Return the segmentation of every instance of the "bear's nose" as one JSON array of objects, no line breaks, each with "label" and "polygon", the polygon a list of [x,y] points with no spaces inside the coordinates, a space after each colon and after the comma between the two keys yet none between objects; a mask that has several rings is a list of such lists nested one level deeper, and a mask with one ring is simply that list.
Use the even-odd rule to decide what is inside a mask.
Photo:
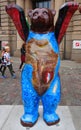
[{"label": "bear's nose", "polygon": [[42,14],[41,11],[38,15],[38,18],[42,18]]}]

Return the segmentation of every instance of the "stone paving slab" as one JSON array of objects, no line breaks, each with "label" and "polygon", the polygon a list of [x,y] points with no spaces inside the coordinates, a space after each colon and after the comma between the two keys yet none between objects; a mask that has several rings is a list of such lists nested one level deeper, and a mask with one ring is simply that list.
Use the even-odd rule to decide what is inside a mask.
[{"label": "stone paving slab", "polygon": [[1,130],[2,126],[4,125],[8,118],[12,110],[13,106],[4,105],[0,105],[0,130]]},{"label": "stone paving slab", "polygon": [[76,128],[76,130],[81,130],[81,106],[69,106],[69,109],[71,113],[74,124]]},{"label": "stone paving slab", "polygon": [[[8,105],[6,106],[2,105],[1,107],[0,105],[0,114],[1,112],[0,116],[1,116],[0,130],[26,130],[26,128],[21,126],[20,122],[20,118],[23,113],[23,107],[20,105],[15,105],[17,106],[12,105]],[[58,125],[52,126],[47,126],[43,120],[42,117],[42,106],[40,106],[39,111],[40,116],[39,117],[38,121],[35,125],[34,127],[30,128],[30,130],[75,130],[74,124],[73,123],[72,116],[71,114],[68,106],[59,106],[57,110],[57,112],[59,115],[61,119],[60,123]]]}]

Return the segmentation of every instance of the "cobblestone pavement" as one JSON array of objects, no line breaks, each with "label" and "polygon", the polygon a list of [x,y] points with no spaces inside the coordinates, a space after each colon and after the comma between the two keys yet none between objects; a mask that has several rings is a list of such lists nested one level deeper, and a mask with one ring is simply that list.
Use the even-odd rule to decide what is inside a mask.
[{"label": "cobblestone pavement", "polygon": [[62,93],[61,102],[62,105],[66,105],[70,106],[68,105],[76,106],[80,106],[81,104],[81,63],[77,63],[72,61],[62,61],[60,70],[61,84],[62,85],[61,88]]},{"label": "cobblestone pavement", "polygon": [[[61,83],[61,91],[62,95],[61,97],[61,101],[60,105],[66,105],[71,106],[69,105],[76,106],[80,106],[81,104],[81,63],[77,63],[73,61],[72,61],[65,60],[61,61],[60,73]],[[0,78],[0,104],[2,105],[6,104],[7,105],[18,104],[16,105],[22,104],[21,97],[21,85],[20,81],[21,77],[21,73],[18,69],[20,64],[20,58],[14,57],[12,57],[13,61],[13,66],[16,73],[16,79],[12,79],[9,71],[7,67],[6,74],[7,78],[5,79]],[[1,77],[1,73],[0,75]]]}]

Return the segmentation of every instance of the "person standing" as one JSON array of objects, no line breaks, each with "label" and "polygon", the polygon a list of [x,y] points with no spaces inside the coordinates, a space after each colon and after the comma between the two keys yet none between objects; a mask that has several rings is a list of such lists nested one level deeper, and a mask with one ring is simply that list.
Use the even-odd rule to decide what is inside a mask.
[{"label": "person standing", "polygon": [[25,63],[25,59],[26,49],[26,43],[23,43],[21,49],[20,48],[21,54],[21,63],[19,67],[19,70],[21,70],[24,63]]},{"label": "person standing", "polygon": [[[1,62],[0,71],[2,74],[2,71],[6,69],[6,63],[7,63],[5,55],[6,51],[4,47],[2,50],[1,57]],[[5,78],[7,77],[3,74],[1,75]]]},{"label": "person standing", "polygon": [[12,77],[12,78],[16,78],[15,72],[14,72],[11,59],[10,54],[10,47],[9,46],[5,46],[5,50],[6,52],[4,54],[5,59],[6,63],[6,68],[5,66],[3,70],[2,71],[2,75],[4,79],[5,77],[5,72],[7,66],[9,70]]}]

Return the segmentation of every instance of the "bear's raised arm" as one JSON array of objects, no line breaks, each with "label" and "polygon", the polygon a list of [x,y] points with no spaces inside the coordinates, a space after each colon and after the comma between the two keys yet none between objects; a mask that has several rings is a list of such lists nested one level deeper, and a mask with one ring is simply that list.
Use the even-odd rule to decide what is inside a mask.
[{"label": "bear's raised arm", "polygon": [[5,7],[6,11],[13,21],[18,32],[23,41],[26,41],[29,33],[29,25],[25,18],[25,15],[23,9],[19,6],[15,4],[10,4]]},{"label": "bear's raised arm", "polygon": [[60,44],[61,41],[65,33],[69,23],[73,15],[78,8],[79,6],[79,4],[75,2],[67,2],[63,5],[62,5],[61,9],[60,7],[58,18],[56,22],[55,29],[55,36],[59,44]]}]

